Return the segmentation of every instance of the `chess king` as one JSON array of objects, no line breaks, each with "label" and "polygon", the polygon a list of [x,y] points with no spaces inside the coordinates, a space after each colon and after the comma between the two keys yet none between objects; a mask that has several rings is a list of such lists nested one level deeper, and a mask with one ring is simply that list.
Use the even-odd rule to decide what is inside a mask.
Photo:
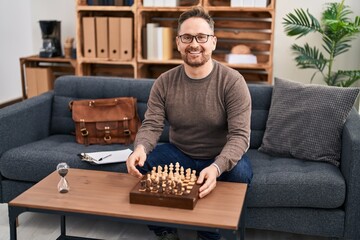
[{"label": "chess king", "polygon": [[[200,7],[195,7],[179,15],[176,42],[177,48],[184,63],[160,75],[155,81],[149,96],[148,106],[143,123],[137,134],[134,144],[134,151],[126,161],[128,173],[140,178],[154,167],[178,163],[185,168],[195,169],[198,174],[197,183],[202,185],[199,189],[199,197],[204,198],[215,189],[217,181],[226,181],[250,183],[252,176],[252,168],[246,152],[250,144],[250,130],[251,100],[249,91],[243,76],[237,71],[221,64],[212,58],[212,54],[216,47],[217,39],[214,33],[214,22],[210,15]],[[176,229],[154,226],[149,226],[160,239],[177,239]],[[170,124],[169,143],[157,144],[164,127],[165,120]],[[217,240],[222,237],[217,233],[198,231],[198,239],[207,240]]]}]

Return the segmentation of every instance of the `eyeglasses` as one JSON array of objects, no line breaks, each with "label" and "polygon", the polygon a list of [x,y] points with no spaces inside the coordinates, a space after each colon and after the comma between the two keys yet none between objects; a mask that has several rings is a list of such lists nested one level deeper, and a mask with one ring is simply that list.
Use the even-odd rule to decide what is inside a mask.
[{"label": "eyeglasses", "polygon": [[213,36],[215,35],[203,34],[199,34],[195,36],[190,34],[183,34],[178,36],[180,39],[182,43],[186,43],[187,44],[192,43],[193,39],[195,38],[197,43],[206,43],[208,40],[209,36],[215,37]]}]

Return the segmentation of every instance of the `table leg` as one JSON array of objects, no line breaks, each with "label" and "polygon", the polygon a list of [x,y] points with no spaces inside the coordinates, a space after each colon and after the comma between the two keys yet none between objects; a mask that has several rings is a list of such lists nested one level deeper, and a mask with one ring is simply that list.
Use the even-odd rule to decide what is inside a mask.
[{"label": "table leg", "polygon": [[239,239],[243,240],[240,236],[238,231],[228,230],[220,230],[220,232],[221,236],[225,238],[226,239],[241,240]]},{"label": "table leg", "polygon": [[22,213],[26,211],[26,209],[25,208],[8,206],[9,225],[10,229],[10,240],[16,240],[17,238],[17,217]]},{"label": "table leg", "polygon": [[60,222],[61,220],[61,236],[66,236],[66,222],[65,215],[61,215],[60,218],[61,216]]}]

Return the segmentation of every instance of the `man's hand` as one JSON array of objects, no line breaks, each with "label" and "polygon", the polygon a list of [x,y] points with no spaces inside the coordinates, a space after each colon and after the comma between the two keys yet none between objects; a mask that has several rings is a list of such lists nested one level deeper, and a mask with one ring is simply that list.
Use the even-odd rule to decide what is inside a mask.
[{"label": "man's hand", "polygon": [[218,171],[216,167],[212,165],[208,166],[210,167],[205,168],[201,171],[197,181],[198,184],[202,184],[204,181],[205,179],[205,183],[200,187],[199,192],[199,197],[202,198],[209,194],[216,186],[217,177],[218,175]]},{"label": "man's hand", "polygon": [[136,177],[141,178],[142,176],[142,175],[136,167],[137,166],[143,167],[141,166],[143,166],[145,161],[146,161],[146,154],[144,146],[140,145],[138,145],[131,155],[128,158],[126,162],[127,168],[128,173]]}]

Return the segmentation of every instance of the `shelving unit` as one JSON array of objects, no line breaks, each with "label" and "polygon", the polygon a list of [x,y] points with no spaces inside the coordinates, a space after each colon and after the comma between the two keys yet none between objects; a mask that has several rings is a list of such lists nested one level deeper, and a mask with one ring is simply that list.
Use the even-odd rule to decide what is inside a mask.
[{"label": "shelving unit", "polygon": [[[167,60],[152,60],[146,59],[145,36],[146,23],[158,23],[160,26],[173,28],[173,36],[176,36],[177,20],[181,13],[197,5],[203,6],[215,20],[215,34],[218,40],[216,49],[213,53],[213,58],[239,71],[245,78],[247,82],[267,83],[271,83],[273,76],[273,62],[272,57],[273,49],[275,10],[275,0],[270,0],[268,6],[264,8],[254,7],[230,7],[230,0],[179,0],[179,7],[143,7],[143,0],[135,0],[133,6],[85,6],[84,1],[78,0],[77,9],[77,40],[78,74],[83,75],[109,75],[124,76],[138,78],[156,78],[163,72],[173,67],[182,63],[180,56],[176,48],[175,39],[173,39],[173,59]],[[107,16],[132,17],[134,21],[133,32],[133,44],[134,52],[132,60],[128,61],[116,61],[109,59],[85,58],[83,52],[83,44],[84,40],[82,22],[82,18],[88,16]],[[239,44],[244,44],[251,48],[252,53],[257,56],[258,64],[229,64],[225,62],[225,55],[230,52],[232,48]]]},{"label": "shelving unit", "polygon": [[[105,76],[109,75],[113,76],[136,77],[137,62],[135,55],[136,50],[134,49],[132,60],[125,60],[106,58],[91,58],[85,57],[84,50],[84,37],[83,17],[127,17],[133,19],[133,26],[128,29],[134,32],[137,19],[135,16],[136,10],[136,3],[132,6],[87,6],[85,0],[77,0],[76,12],[77,16],[77,23],[76,32],[77,40],[76,44],[77,52],[77,72],[79,76],[88,75],[98,75]],[[132,47],[136,45],[136,37],[134,33]]]}]

